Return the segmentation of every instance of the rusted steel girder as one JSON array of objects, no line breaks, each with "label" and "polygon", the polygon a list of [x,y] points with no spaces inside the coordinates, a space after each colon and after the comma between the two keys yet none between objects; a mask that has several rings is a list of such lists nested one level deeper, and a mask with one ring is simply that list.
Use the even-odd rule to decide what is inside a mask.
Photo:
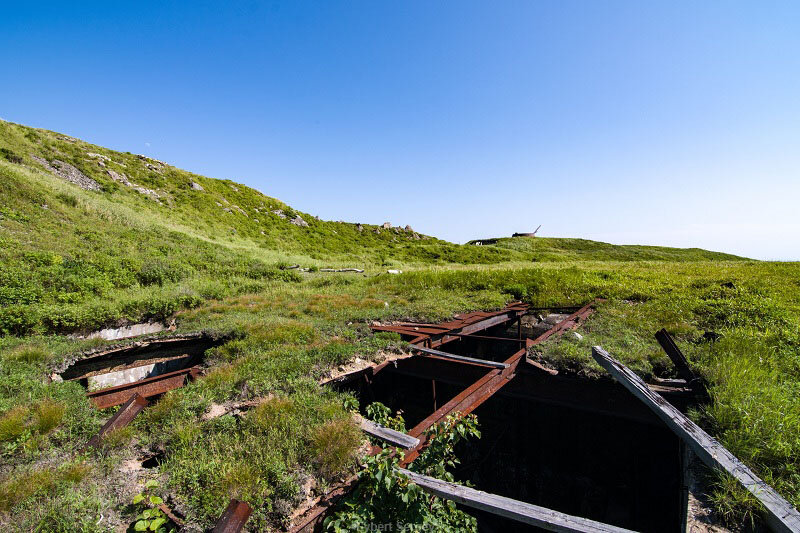
[{"label": "rusted steel girder", "polygon": [[655,335],[655,337],[665,352],[672,361],[675,366],[678,373],[687,383],[691,383],[697,378],[691,369],[686,358],[673,339],[666,330],[662,328]]},{"label": "rusted steel girder", "polygon": [[122,404],[129,400],[133,395],[138,393],[141,397],[146,398],[159,395],[171,390],[184,386],[187,380],[196,378],[200,373],[200,368],[198,366],[167,373],[157,376],[118,386],[103,389],[87,393],[87,395],[97,408],[106,408]]},{"label": "rusted steel girder", "polygon": [[[420,444],[406,453],[400,466],[406,466],[416,459],[427,443],[423,432],[452,413],[469,414],[512,380],[519,364],[534,345],[552,336],[577,327],[592,311],[594,302],[581,308],[559,324],[535,340],[527,339],[495,339],[521,342],[523,346],[504,362],[508,368],[490,370],[455,397],[413,428],[408,434],[420,439]],[[431,348],[465,337],[471,336],[495,325],[520,319],[529,308],[525,303],[517,302],[497,312],[478,312],[456,316],[454,321],[434,325],[410,323],[387,326],[372,326],[373,331],[387,331],[396,332],[410,339],[410,343]],[[289,532],[294,533],[308,533],[315,530],[328,510],[340,499],[354,489],[360,477],[355,475],[329,493],[304,515]],[[445,360],[432,355],[425,358],[411,357],[404,362],[412,368],[404,368],[402,362],[395,371],[405,373],[436,378],[436,374],[429,375],[428,370],[409,363],[423,361],[441,364],[443,369],[468,368],[474,371],[485,367],[469,362]],[[371,376],[388,366],[388,361],[376,368],[355,373],[340,380],[345,381],[367,374]]]},{"label": "rusted steel girder", "polygon": [[214,528],[212,533],[236,533],[240,532],[252,513],[252,509],[248,503],[235,499],[231,499],[230,503],[219,519]]},{"label": "rusted steel girder", "polygon": [[[415,344],[424,344],[431,348],[457,339],[452,336],[459,333],[467,335],[482,331],[496,325],[511,321],[523,315],[529,307],[521,302],[515,302],[498,311],[488,312],[479,311],[455,316],[454,320],[437,324],[405,323],[393,325],[372,326],[373,331],[386,331],[398,333],[405,337]],[[447,334],[452,335],[446,341],[442,338]]]},{"label": "rusted steel girder", "polygon": [[87,447],[95,447],[99,445],[104,437],[113,430],[119,429],[127,425],[148,405],[148,401],[142,396],[135,392],[125,403],[102,427],[96,435],[91,438],[87,444]]},{"label": "rusted steel girder", "polygon": [[509,382],[514,377],[517,366],[527,352],[527,348],[522,348],[503,363],[508,365],[504,370],[497,369],[489,372],[418,424],[407,433],[420,439],[420,444],[407,452],[400,466],[406,466],[416,459],[427,444],[427,439],[424,433],[428,429],[450,415],[456,413],[463,415],[469,414]]}]

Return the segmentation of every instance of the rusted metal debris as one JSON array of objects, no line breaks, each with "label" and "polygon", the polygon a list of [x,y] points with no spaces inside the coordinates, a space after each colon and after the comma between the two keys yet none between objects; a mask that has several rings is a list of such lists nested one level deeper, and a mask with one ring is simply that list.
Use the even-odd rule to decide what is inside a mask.
[{"label": "rusted metal debris", "polygon": [[[406,359],[406,363],[422,357],[432,364],[441,364],[442,378],[449,373],[455,381],[471,374],[478,378],[461,392],[406,433],[419,440],[419,444],[406,451],[401,467],[407,466],[416,459],[426,446],[425,431],[451,414],[465,415],[471,413],[499,390],[511,382],[529,350],[538,343],[578,327],[593,312],[596,301],[576,309],[563,321],[535,339],[518,339],[480,335],[484,331],[501,324],[512,324],[528,312],[529,306],[521,302],[515,302],[500,310],[489,312],[478,311],[454,316],[454,320],[435,324],[407,322],[397,324],[372,326],[373,331],[387,331],[397,333],[418,348],[426,348],[427,356],[416,356]],[[465,357],[448,355],[447,359],[432,349],[464,338],[471,338],[519,343],[519,349],[495,368],[486,365],[486,361],[472,361]],[[314,531],[328,511],[340,499],[356,486],[358,479],[357,474],[327,493],[317,505],[307,511],[290,531],[294,533]],[[331,381],[338,382],[359,379],[367,380],[388,366],[389,362],[373,367],[364,369]],[[529,364],[529,366],[552,373],[540,365]],[[413,368],[399,371],[415,373]]]},{"label": "rusted metal debris", "polygon": [[135,392],[124,404],[102,427],[96,435],[89,440],[86,447],[97,447],[105,436],[111,432],[126,426],[148,405],[148,400]]},{"label": "rusted metal debris", "polygon": [[411,343],[423,345],[429,348],[435,348],[445,343],[457,340],[459,334],[467,335],[483,331],[491,327],[517,319],[526,313],[528,306],[521,302],[515,302],[500,310],[491,312],[484,312],[480,311],[457,315],[454,320],[437,324],[425,324],[408,322],[392,325],[382,325],[372,326],[373,331],[386,331],[398,333]]},{"label": "rusted metal debris", "polygon": [[172,523],[181,528],[184,526],[184,520],[180,517],[171,509],[167,505],[162,503],[158,507]]},{"label": "rusted metal debris", "polygon": [[655,337],[663,349],[672,361],[675,366],[678,373],[687,383],[692,383],[696,378],[696,376],[689,366],[687,359],[666,330],[661,328],[655,335]]},{"label": "rusted metal debris", "polygon": [[243,501],[235,499],[231,499],[230,503],[217,522],[212,533],[236,533],[240,532],[252,513],[252,509],[249,504]]},{"label": "rusted metal debris", "polygon": [[106,408],[122,404],[129,400],[135,393],[144,398],[156,396],[185,385],[188,380],[196,379],[200,374],[200,366],[189,368],[167,373],[128,384],[102,389],[86,394],[98,408]]}]

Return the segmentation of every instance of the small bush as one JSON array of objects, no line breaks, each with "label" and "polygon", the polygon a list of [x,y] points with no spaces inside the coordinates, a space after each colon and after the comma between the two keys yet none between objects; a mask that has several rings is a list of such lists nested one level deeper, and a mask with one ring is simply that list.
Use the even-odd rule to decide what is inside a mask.
[{"label": "small bush", "polygon": [[294,416],[295,406],[293,401],[286,397],[273,397],[268,399],[252,410],[249,418],[254,425],[262,430],[286,429],[291,423]]},{"label": "small bush", "polygon": [[80,482],[88,474],[90,467],[82,463],[68,465],[58,470],[50,468],[25,472],[9,478],[0,485],[0,512],[7,512],[20,503],[35,495],[52,493],[59,482],[74,484]]},{"label": "small bush", "polygon": [[11,150],[4,147],[0,147],[0,154],[8,161],[12,163],[19,164],[23,163],[23,158]]},{"label": "small bush", "polygon": [[72,207],[77,207],[78,203],[78,199],[74,196],[66,193],[58,193],[56,196],[63,204]]},{"label": "small bush", "polygon": [[331,421],[317,428],[312,437],[312,448],[314,455],[314,462],[322,476],[329,479],[342,474],[353,464],[361,438],[361,432],[351,418]]},{"label": "small bush", "polygon": [[187,274],[187,270],[177,265],[169,264],[159,260],[156,260],[143,265],[136,277],[142,286],[156,285],[162,286],[168,282],[176,282],[185,278]]}]

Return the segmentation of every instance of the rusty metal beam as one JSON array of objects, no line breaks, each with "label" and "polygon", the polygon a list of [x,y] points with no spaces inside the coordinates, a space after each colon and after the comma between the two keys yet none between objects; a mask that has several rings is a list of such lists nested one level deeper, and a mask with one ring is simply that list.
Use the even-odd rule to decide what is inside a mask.
[{"label": "rusty metal beam", "polygon": [[663,349],[674,364],[679,375],[689,383],[693,382],[697,378],[691,369],[686,358],[673,339],[665,329],[660,329],[655,335],[655,337]]},{"label": "rusty metal beam", "polygon": [[231,499],[230,503],[219,519],[214,528],[212,533],[236,533],[240,532],[252,513],[252,509],[248,503],[235,499]]},{"label": "rusty metal beam", "polygon": [[451,414],[457,413],[461,415],[469,414],[504,386],[514,377],[517,366],[527,350],[523,348],[504,362],[509,366],[502,370],[497,369],[489,372],[418,424],[407,433],[420,439],[420,444],[407,452],[400,466],[406,466],[416,459],[427,444],[427,439],[423,433],[429,428]]},{"label": "rusty metal beam", "polygon": [[510,321],[524,314],[529,307],[521,302],[515,302],[500,310],[489,312],[476,312],[460,315],[456,315],[455,320],[436,324],[406,323],[387,325],[372,326],[373,331],[387,331],[394,332],[413,339],[413,343],[418,344],[424,343],[429,347],[433,348],[454,339],[442,340],[443,334],[470,334],[482,331],[496,325]]},{"label": "rusty metal beam", "polygon": [[125,403],[102,427],[96,435],[91,438],[87,444],[87,447],[97,447],[106,435],[115,430],[126,426],[148,405],[148,401],[142,396],[135,392]]},{"label": "rusty metal beam", "polygon": [[446,338],[451,336],[456,337],[463,339],[467,339],[488,340],[506,342],[520,343],[524,342],[524,339],[503,337],[489,336],[472,334],[468,334],[447,332],[444,336],[444,339],[449,340]]},{"label": "rusty metal beam", "polygon": [[200,374],[200,368],[196,366],[176,371],[118,386],[103,389],[87,393],[87,397],[99,408],[106,408],[122,404],[129,400],[136,393],[145,398],[159,395],[171,390],[184,386],[187,380],[194,379]]}]

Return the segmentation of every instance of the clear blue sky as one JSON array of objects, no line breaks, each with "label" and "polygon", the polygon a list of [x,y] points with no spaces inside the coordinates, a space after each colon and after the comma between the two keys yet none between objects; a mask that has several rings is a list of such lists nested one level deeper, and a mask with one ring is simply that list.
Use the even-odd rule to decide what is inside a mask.
[{"label": "clear blue sky", "polygon": [[0,118],[63,132],[112,148],[145,154],[211,177],[235,179],[324,219],[411,225],[417,230],[457,242],[530,230],[542,223],[542,235],[583,237],[613,242],[705,247],[759,258],[800,259],[800,2],[616,2],[610,1],[370,2],[231,2],[232,7],[196,2],[4,2],[0,11]]}]

